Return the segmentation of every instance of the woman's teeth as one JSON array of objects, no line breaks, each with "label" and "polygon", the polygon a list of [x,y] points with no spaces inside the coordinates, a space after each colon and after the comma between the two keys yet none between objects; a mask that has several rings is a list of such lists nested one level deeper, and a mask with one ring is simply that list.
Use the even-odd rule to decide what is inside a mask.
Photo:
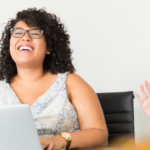
[{"label": "woman's teeth", "polygon": [[32,48],[30,47],[23,46],[19,47],[19,49],[20,51],[25,50],[33,51],[32,50]]}]

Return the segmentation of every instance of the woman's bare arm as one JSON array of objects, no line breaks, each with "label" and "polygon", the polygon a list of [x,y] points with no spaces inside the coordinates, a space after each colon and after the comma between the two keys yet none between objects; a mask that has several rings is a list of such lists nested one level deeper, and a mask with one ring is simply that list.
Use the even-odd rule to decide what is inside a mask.
[{"label": "woman's bare arm", "polygon": [[103,113],[100,103],[96,94],[92,88],[79,76],[73,73],[68,74],[68,75],[66,83],[67,87],[68,97],[77,112],[80,127],[81,131],[77,132],[74,132],[70,133],[72,137],[72,142],[70,148],[74,148],[78,147],[82,148],[83,147],[90,147],[103,146],[107,146],[108,140],[108,133]]}]

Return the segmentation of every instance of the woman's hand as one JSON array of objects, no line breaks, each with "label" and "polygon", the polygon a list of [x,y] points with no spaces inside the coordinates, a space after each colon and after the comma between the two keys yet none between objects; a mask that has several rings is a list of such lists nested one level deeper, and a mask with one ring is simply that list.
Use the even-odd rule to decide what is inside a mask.
[{"label": "woman's hand", "polygon": [[143,100],[136,92],[135,94],[136,98],[137,98],[141,105],[143,110],[149,119],[150,119],[150,83],[147,83],[149,82],[145,80],[144,83],[145,83],[146,93],[142,84],[141,83],[140,88],[142,94]]},{"label": "woman's hand", "polygon": [[54,136],[45,138],[40,138],[40,142],[42,147],[42,150],[49,150],[60,149],[65,148],[67,143],[65,139],[60,136],[62,135],[58,135]]}]

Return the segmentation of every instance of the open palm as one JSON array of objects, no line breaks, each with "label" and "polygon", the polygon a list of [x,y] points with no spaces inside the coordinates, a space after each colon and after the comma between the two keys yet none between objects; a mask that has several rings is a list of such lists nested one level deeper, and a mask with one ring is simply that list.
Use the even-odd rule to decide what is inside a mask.
[{"label": "open palm", "polygon": [[135,94],[136,98],[137,98],[141,105],[143,110],[149,119],[150,119],[150,83],[147,83],[149,82],[145,80],[144,82],[146,91],[146,93],[142,84],[141,83],[140,88],[142,94],[143,100],[136,92]]}]

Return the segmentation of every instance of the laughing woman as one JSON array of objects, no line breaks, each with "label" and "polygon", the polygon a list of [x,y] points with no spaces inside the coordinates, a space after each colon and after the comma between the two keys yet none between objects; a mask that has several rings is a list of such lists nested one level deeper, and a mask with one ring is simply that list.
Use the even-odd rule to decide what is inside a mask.
[{"label": "laughing woman", "polygon": [[43,150],[47,147],[47,150],[64,148],[69,149],[75,148],[102,147],[107,146],[108,133],[102,109],[98,99],[94,91],[80,76],[74,73],[75,69],[72,63],[70,44],[69,40],[69,36],[64,28],[64,26],[56,16],[56,15],[48,13],[42,9],[31,8],[17,13],[16,18],[9,20],[1,37],[0,46],[1,51],[0,58],[0,105],[15,105],[26,104],[30,105],[33,116]]}]

